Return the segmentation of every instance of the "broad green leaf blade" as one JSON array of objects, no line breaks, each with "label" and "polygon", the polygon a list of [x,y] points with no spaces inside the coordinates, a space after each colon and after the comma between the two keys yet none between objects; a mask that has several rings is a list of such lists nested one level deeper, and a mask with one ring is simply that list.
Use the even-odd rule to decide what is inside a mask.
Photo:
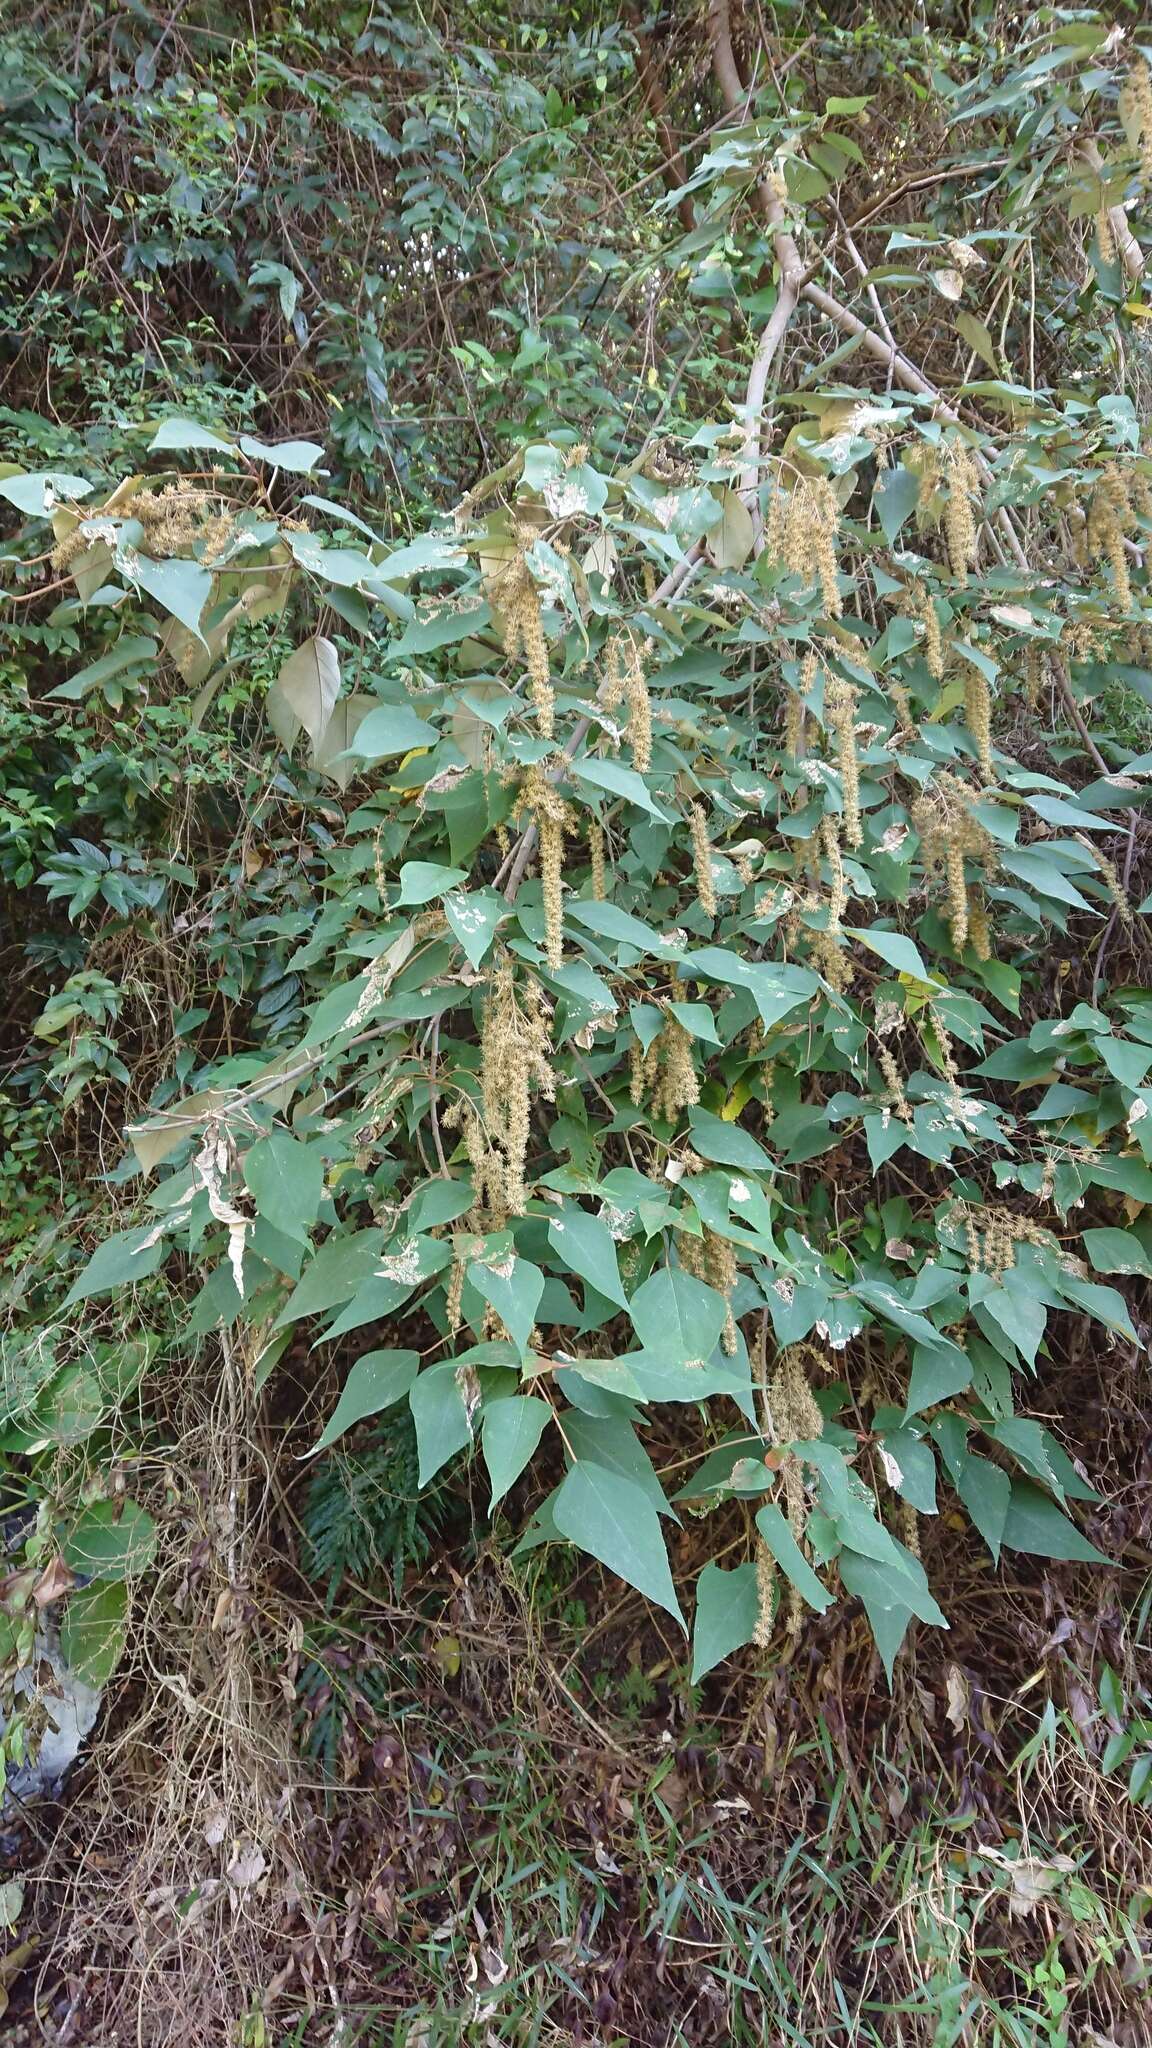
[{"label": "broad green leaf blade", "polygon": [[532,1395],[514,1395],[494,1401],[484,1409],[481,1432],[482,1448],[492,1486],[490,1512],[509,1490],[531,1459],[552,1416],[552,1410],[548,1402]]},{"label": "broad green leaf blade", "polygon": [[825,1588],[800,1550],[787,1520],[779,1508],[769,1502],[756,1513],[757,1528],[775,1559],[807,1604],[821,1614],[833,1604],[832,1597]]},{"label": "broad green leaf blade", "polygon": [[259,1215],[290,1238],[306,1242],[317,1217],[324,1188],[324,1162],[318,1147],[302,1143],[285,1130],[277,1129],[251,1147],[243,1161],[244,1178]]},{"label": "broad green leaf blade", "polygon": [[553,1248],[570,1271],[588,1283],[608,1300],[623,1308],[629,1305],[620,1277],[616,1245],[604,1220],[570,1204],[549,1223],[549,1238]]},{"label": "broad green leaf blade", "polygon": [[859,1597],[863,1602],[886,1675],[891,1686],[895,1660],[914,1614],[904,1597],[904,1582],[900,1576],[874,1561],[851,1551],[843,1551],[840,1560],[841,1578],[846,1591]]},{"label": "broad green leaf blade", "polygon": [[433,1367],[421,1372],[410,1387],[408,1398],[416,1432],[419,1464],[418,1481],[423,1487],[452,1456],[472,1442],[471,1422],[455,1365],[450,1363]]},{"label": "broad green leaf blade", "polygon": [[467,1269],[468,1279],[479,1294],[495,1310],[522,1354],[527,1350],[544,1286],[544,1275],[534,1264],[510,1255],[506,1260],[490,1263],[472,1262]]},{"label": "broad green leaf blade", "polygon": [[283,662],[276,681],[268,692],[266,711],[278,738],[290,746],[295,729],[303,728],[311,741],[314,754],[323,744],[340,691],[340,667],[337,649],[329,639],[314,635],[303,642]]},{"label": "broad green leaf blade", "polygon": [[348,750],[353,757],[370,761],[377,761],[435,744],[439,737],[436,728],[420,717],[410,706],[401,704],[380,704],[363,719]]},{"label": "broad green leaf blade", "polygon": [[1114,1563],[1085,1537],[1044,1492],[1030,1481],[1018,1480],[1012,1482],[1003,1536],[1004,1547],[1018,1552],[1055,1559],[1108,1565]]},{"label": "broad green leaf blade", "polygon": [[510,914],[510,906],[503,896],[493,889],[484,888],[447,895],[443,905],[446,918],[473,969],[479,968],[490,949],[494,935],[502,919]]},{"label": "broad green leaf blade", "polygon": [[80,1587],[70,1595],[60,1630],[60,1650],[63,1661],[71,1672],[84,1683],[99,1690],[108,1684],[122,1656],[126,1638],[127,1590],[123,1579]]},{"label": "broad green leaf blade", "polygon": [[316,1451],[327,1448],[354,1424],[399,1402],[410,1391],[419,1370],[420,1354],[412,1350],[376,1350],[363,1355],[353,1366],[340,1396],[337,1406],[314,1447]]},{"label": "broad green leaf blade", "polygon": [[131,1286],[157,1271],[167,1251],[154,1226],[143,1226],[106,1239],[95,1251],[65,1297],[64,1308],[84,1299]]},{"label": "broad green leaf blade", "polygon": [[696,1683],[734,1651],[753,1641],[761,1617],[756,1564],[749,1561],[727,1571],[711,1560],[704,1567],[698,1580],[693,1633],[692,1684]]},{"label": "broad green leaf blade", "polygon": [[151,1564],[156,1545],[156,1525],[149,1512],[132,1499],[120,1498],[95,1502],[81,1511],[63,1548],[64,1561],[76,1574],[100,1580],[121,1580],[140,1574]]},{"label": "broad green leaf blade", "polygon": [[680,1268],[662,1267],[645,1281],[632,1298],[628,1309],[641,1347],[666,1363],[688,1366],[708,1362],[717,1346],[727,1317],[727,1304],[722,1294]]},{"label": "broad green leaf blade", "polygon": [[558,1531],[676,1618],[681,1626],[685,1626],[671,1577],[663,1536],[655,1508],[639,1487],[619,1473],[593,1463],[580,1462],[569,1471],[553,1502],[553,1518]]},{"label": "broad green leaf blade", "polygon": [[123,574],[141,587],[201,641],[204,637],[200,627],[201,617],[211,594],[213,578],[208,569],[194,561],[177,558],[156,562],[133,551],[129,560],[117,555],[117,565]]}]

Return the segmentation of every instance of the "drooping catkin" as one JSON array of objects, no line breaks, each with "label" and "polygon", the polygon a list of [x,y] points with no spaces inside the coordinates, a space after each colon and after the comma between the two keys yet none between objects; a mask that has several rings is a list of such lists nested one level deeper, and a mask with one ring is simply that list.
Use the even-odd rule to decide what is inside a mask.
[{"label": "drooping catkin", "polygon": [[835,676],[829,676],[825,682],[824,699],[825,722],[835,739],[842,793],[844,842],[851,848],[860,847],[862,838],[859,792],[859,770],[856,744],[855,717],[858,693],[854,687]]},{"label": "drooping catkin", "polygon": [[563,913],[562,888],[564,835],[575,828],[575,815],[549,778],[542,764],[535,764],[528,772],[517,805],[517,817],[530,812],[537,829],[539,869],[545,920],[545,953],[552,972],[558,971],[563,962]]},{"label": "drooping catkin", "polygon": [[967,941],[969,932],[969,913],[964,861],[968,857],[987,872],[995,868],[998,859],[994,840],[971,812],[978,795],[956,775],[942,770],[911,806],[912,823],[919,836],[926,877],[940,877],[946,885],[953,942],[959,951]]},{"label": "drooping catkin", "polygon": [[1145,59],[1139,58],[1133,65],[1124,89],[1129,98],[1141,161],[1142,176],[1146,187],[1152,184],[1152,75]]},{"label": "drooping catkin", "polygon": [[876,1047],[876,1058],[891,1099],[891,1107],[904,1123],[910,1125],[913,1120],[913,1115],[904,1090],[903,1078],[892,1050],[880,1040]]},{"label": "drooping catkin", "polygon": [[554,736],[555,704],[547,642],[544,631],[540,595],[522,547],[512,559],[496,568],[486,580],[485,590],[501,624],[503,649],[507,658],[523,657],[528,674],[530,691],[541,736],[548,740]]},{"label": "drooping catkin", "polygon": [[639,773],[645,774],[651,767],[652,737],[652,710],[644,664],[653,649],[650,639],[639,648],[633,639],[629,644],[628,656],[625,669],[624,690],[628,713],[627,732],[632,749],[634,766]]},{"label": "drooping catkin", "polygon": [[992,752],[992,701],[988,683],[981,671],[971,667],[965,677],[965,719],[977,749],[977,757],[982,778],[987,783],[994,779]]},{"label": "drooping catkin", "polygon": [[1124,538],[1125,525],[1131,521],[1132,515],[1126,479],[1115,463],[1109,463],[1102,473],[1090,501],[1087,520],[1087,536],[1090,555],[1095,558],[1104,557],[1109,565],[1118,606],[1125,611],[1131,608],[1132,592]]},{"label": "drooping catkin", "polygon": [[1037,642],[1033,641],[1028,644],[1025,655],[1024,684],[1024,694],[1026,707],[1033,713],[1038,711],[1045,678],[1046,668],[1045,658]]},{"label": "drooping catkin", "polygon": [[958,582],[966,582],[969,569],[976,565],[978,550],[978,524],[972,505],[979,502],[979,477],[971,451],[963,441],[955,440],[949,444],[947,467],[948,494],[942,516],[950,570]]},{"label": "drooping catkin", "polygon": [[943,679],[945,668],[943,638],[939,619],[935,604],[930,592],[922,586],[917,591],[919,617],[924,627],[923,651],[927,668],[933,680],[938,681]]},{"label": "drooping catkin", "polygon": [[1095,216],[1095,236],[1097,251],[1101,264],[1107,267],[1116,262],[1118,253],[1115,233],[1108,208],[1102,205]]},{"label": "drooping catkin", "polygon": [[528,974],[518,989],[510,959],[506,954],[496,965],[485,1006],[481,1042],[481,1100],[484,1134],[501,1170],[504,1205],[510,1215],[524,1215],[527,1206],[526,1167],[530,1138],[531,1103],[534,1094],[553,1101],[556,1084],[550,1058],[549,1007],[541,986]]},{"label": "drooping catkin", "polygon": [[771,1645],[776,1608],[777,1588],[777,1568],[775,1558],[762,1538],[758,1538],[756,1556],[757,1613],[752,1641],[756,1647],[766,1649]]},{"label": "drooping catkin", "polygon": [[828,928],[831,933],[837,934],[841,931],[843,915],[849,894],[840,845],[840,821],[832,814],[826,812],[821,821],[821,841],[830,872],[830,887]]},{"label": "drooping catkin", "polygon": [[625,656],[624,635],[614,634],[606,642],[604,651],[605,675],[598,694],[600,706],[606,712],[611,713],[618,708],[625,695]]},{"label": "drooping catkin", "polygon": [[645,1060],[644,1085],[651,1085],[650,1111],[657,1120],[675,1123],[686,1108],[694,1107],[700,1100],[700,1086],[692,1055],[692,1039],[678,1019],[669,1012]]},{"label": "drooping catkin", "polygon": [[840,506],[834,489],[828,479],[797,476],[791,489],[772,491],[765,530],[765,549],[771,560],[779,560],[808,587],[814,583],[819,587],[822,609],[828,618],[838,618],[844,606],[839,588],[836,546],[840,523]]},{"label": "drooping catkin", "polygon": [[1135,924],[1134,911],[1120,875],[1113,861],[1085,834],[1075,833],[1076,840],[1091,856],[1100,872],[1110,899],[1123,924],[1129,929],[1133,929]]},{"label": "drooping catkin", "polygon": [[591,883],[594,900],[602,901],[606,900],[606,867],[604,833],[599,821],[590,815],[588,826],[588,833]]},{"label": "drooping catkin", "polygon": [[708,833],[706,816],[702,806],[695,802],[690,807],[689,820],[694,869],[698,900],[706,917],[715,918],[717,911],[717,900],[712,869],[712,848]]}]

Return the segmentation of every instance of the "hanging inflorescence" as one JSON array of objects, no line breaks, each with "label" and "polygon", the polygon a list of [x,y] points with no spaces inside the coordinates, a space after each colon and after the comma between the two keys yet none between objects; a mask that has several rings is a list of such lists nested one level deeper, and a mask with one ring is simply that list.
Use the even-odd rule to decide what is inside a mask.
[{"label": "hanging inflorescence", "polygon": [[530,691],[541,736],[550,740],[555,734],[555,701],[539,591],[522,548],[511,559],[494,570],[485,581],[485,593],[500,623],[504,653],[511,661],[522,655],[528,674]]},{"label": "hanging inflorescence", "polygon": [[830,480],[797,476],[789,489],[778,483],[769,493],[764,532],[764,549],[770,561],[799,576],[807,587],[815,581],[820,591],[822,612],[829,618],[838,618],[843,608],[838,575],[837,546],[840,524],[840,504]]},{"label": "hanging inflorescence", "polygon": [[959,951],[968,941],[971,930],[971,912],[964,860],[968,858],[986,872],[993,870],[998,859],[994,840],[971,810],[979,795],[957,776],[942,770],[911,806],[912,822],[920,838],[925,874],[944,878],[947,888],[952,942]]},{"label": "hanging inflorescence", "polygon": [[565,834],[577,830],[576,815],[549,777],[543,764],[535,764],[528,771],[516,807],[517,819],[529,815],[537,830],[542,898],[545,918],[545,952],[551,971],[559,971],[563,960],[563,912],[562,899],[563,845]]},{"label": "hanging inflorescence", "polygon": [[550,1102],[555,1094],[547,1000],[538,982],[528,975],[518,987],[507,955],[496,965],[484,1011],[481,1044],[481,1119],[465,1120],[463,1134],[472,1164],[477,1200],[493,1213],[502,1208],[510,1216],[524,1215],[527,1205],[526,1173],[532,1100],[537,1095]]},{"label": "hanging inflorescence", "polygon": [[1126,476],[1115,463],[1109,463],[1104,469],[1089,504],[1086,535],[1089,557],[1106,559],[1110,569],[1117,605],[1126,612],[1132,607],[1132,592],[1125,543],[1125,528],[1133,522],[1133,510]]}]

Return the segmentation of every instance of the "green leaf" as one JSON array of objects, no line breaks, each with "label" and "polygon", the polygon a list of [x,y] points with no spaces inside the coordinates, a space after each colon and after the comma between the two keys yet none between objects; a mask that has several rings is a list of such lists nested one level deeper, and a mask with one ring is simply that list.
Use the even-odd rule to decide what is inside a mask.
[{"label": "green leaf", "polygon": [[124,634],[111,650],[76,673],[65,682],[46,693],[48,699],[79,701],[87,692],[137,664],[148,665],[154,661],[159,651],[158,642],[151,636]]},{"label": "green leaf", "polygon": [[560,1533],[668,1612],[684,1627],[684,1623],[672,1580],[657,1512],[641,1488],[618,1472],[588,1461],[572,1466],[553,1501],[553,1520]]},{"label": "green leaf", "polygon": [[757,1528],[778,1564],[809,1606],[820,1614],[833,1604],[831,1596],[815,1574],[799,1547],[786,1518],[775,1504],[768,1503],[756,1513]]},{"label": "green leaf", "polygon": [[317,1451],[328,1447],[354,1424],[399,1402],[409,1393],[419,1371],[420,1357],[417,1351],[383,1349],[364,1354],[352,1367],[335,1410],[313,1449]]},{"label": "green leaf", "polygon": [[1085,1537],[1044,1492],[1030,1481],[1016,1480],[1011,1483],[1011,1494],[1003,1535],[1004,1548],[1052,1559],[1101,1564],[1113,1563]]},{"label": "green leaf", "polygon": [[931,987],[938,988],[943,985],[930,974],[915,944],[905,935],[874,926],[867,928],[846,928],[849,936],[860,941],[897,972]]},{"label": "green leaf", "polygon": [[608,1300],[623,1308],[629,1305],[620,1278],[616,1245],[604,1220],[573,1206],[566,1206],[561,1214],[551,1219],[549,1226],[550,1243],[568,1269],[589,1284]]},{"label": "green leaf", "polygon": [[570,772],[582,782],[620,797],[653,817],[666,822],[666,814],[656,802],[638,773],[616,762],[585,755],[573,762]]},{"label": "green leaf", "polygon": [[423,1487],[451,1457],[473,1441],[467,1406],[457,1376],[457,1366],[449,1363],[432,1367],[420,1373],[411,1386],[408,1397],[416,1432],[419,1464],[418,1483]]},{"label": "green leaf", "polygon": [[467,1269],[468,1280],[485,1301],[494,1309],[522,1354],[526,1352],[544,1287],[544,1274],[534,1265],[514,1255],[494,1263],[472,1262]]},{"label": "green leaf", "polygon": [[749,1561],[727,1571],[711,1560],[704,1566],[697,1583],[691,1680],[694,1685],[734,1651],[754,1640],[760,1614],[756,1564]]},{"label": "green leaf", "polygon": [[771,1156],[757,1140],[737,1123],[723,1119],[698,1108],[693,1108],[689,1114],[693,1148],[710,1161],[749,1173],[774,1170],[774,1162]]},{"label": "green leaf", "polygon": [[886,1676],[891,1687],[895,1660],[915,1613],[905,1598],[906,1583],[901,1574],[850,1550],[845,1550],[839,1559],[841,1579],[846,1592],[860,1598],[865,1608]]},{"label": "green leaf", "polygon": [[68,1307],[80,1300],[133,1285],[157,1271],[167,1250],[153,1224],[117,1234],[105,1240],[96,1250],[66,1296],[63,1306]]},{"label": "green leaf", "polygon": [[1100,1272],[1152,1278],[1152,1262],[1144,1246],[1134,1233],[1117,1228],[1086,1229],[1083,1233],[1083,1243],[1093,1270]]},{"label": "green leaf", "polygon": [[904,525],[915,509],[919,493],[919,482],[915,472],[899,464],[880,472],[873,497],[873,505],[889,547],[894,545]]},{"label": "green leaf", "polygon": [[200,619],[211,594],[213,578],[209,570],[197,562],[178,558],[157,562],[132,551],[130,568],[118,551],[116,561],[121,572],[151,596],[201,640]]},{"label": "green leaf", "polygon": [[240,451],[249,457],[285,471],[297,474],[309,474],[323,458],[325,451],[322,445],[302,440],[290,440],[273,444],[267,444],[243,434],[239,442]]},{"label": "green leaf", "polygon": [[482,1449],[492,1485],[490,1512],[509,1490],[535,1453],[541,1437],[552,1418],[552,1410],[548,1402],[532,1395],[500,1398],[485,1407],[482,1422]]},{"label": "green leaf", "polygon": [[1126,1088],[1135,1091],[1141,1088],[1152,1060],[1152,1047],[1137,1044],[1131,1041],[1111,1036],[1100,1036],[1095,1041],[1096,1048],[1103,1063],[1110,1074]]},{"label": "green leaf", "polygon": [[640,1345],[663,1363],[690,1366],[707,1362],[717,1347],[727,1316],[727,1304],[722,1294],[682,1269],[664,1266],[651,1275],[634,1294],[628,1309]]},{"label": "green leaf", "polygon": [[495,933],[502,919],[510,914],[510,906],[504,897],[494,889],[483,888],[447,896],[443,906],[448,923],[463,949],[471,967],[477,970],[488,953]]},{"label": "green leaf", "polygon": [[77,1679],[99,1691],[107,1685],[119,1663],[126,1639],[127,1590],[123,1580],[92,1584],[74,1591],[69,1598],[60,1630],[60,1650],[63,1661]]},{"label": "green leaf", "polygon": [[276,1129],[249,1149],[243,1163],[245,1182],[253,1198],[258,1214],[288,1237],[305,1242],[316,1220],[324,1190],[324,1162],[318,1147],[302,1143],[284,1129]]},{"label": "green leaf", "polygon": [[305,640],[284,661],[266,699],[266,712],[274,732],[286,747],[291,747],[300,728],[308,734],[314,752],[322,746],[339,695],[341,678],[338,652],[334,644],[326,638],[314,635]]},{"label": "green leaf", "polygon": [[413,749],[434,745],[440,738],[436,728],[418,716],[410,706],[403,704],[381,704],[363,719],[348,750],[354,757],[375,761],[406,753]]},{"label": "green leaf", "polygon": [[381,1233],[379,1227],[366,1229],[348,1236],[334,1235],[327,1240],[305,1271],[302,1278],[277,1318],[274,1327],[278,1329],[305,1316],[315,1316],[334,1306],[347,1302],[376,1271],[382,1255]]},{"label": "green leaf", "polygon": [[221,452],[231,454],[236,453],[236,445],[210,429],[196,422],[172,417],[159,424],[149,445],[149,452]]},{"label": "green leaf", "polygon": [[149,1512],[130,1498],[98,1501],[82,1510],[63,1548],[64,1562],[77,1574],[101,1580],[122,1580],[139,1574],[151,1564],[156,1544],[156,1525]]},{"label": "green leaf", "polygon": [[960,1392],[972,1382],[972,1366],[962,1347],[944,1348],[931,1343],[918,1343],[913,1348],[913,1365],[908,1391],[905,1413],[910,1417]]},{"label": "green leaf", "polygon": [[422,861],[411,861],[404,864],[400,871],[398,905],[423,904],[444,893],[466,879],[465,869]]},{"label": "green leaf", "polygon": [[28,517],[44,517],[57,505],[80,500],[90,495],[94,488],[92,482],[61,472],[44,472],[0,477],[0,495]]}]

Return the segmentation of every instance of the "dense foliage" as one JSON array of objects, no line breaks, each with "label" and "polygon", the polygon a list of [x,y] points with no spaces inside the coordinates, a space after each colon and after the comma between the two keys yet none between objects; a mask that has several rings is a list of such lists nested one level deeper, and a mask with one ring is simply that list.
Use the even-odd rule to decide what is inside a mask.
[{"label": "dense foliage", "polygon": [[[75,1652],[105,1674],[156,1546],[152,1388],[192,1353],[268,1391],[301,1339],[339,1360],[340,1395],[311,1433],[320,1454],[368,1419],[407,1404],[422,1483],[475,1456],[516,1554],[575,1544],[692,1629],[692,1680],[748,1644],[777,1649],[838,1598],[862,1600],[888,1674],[913,1620],[945,1626],[949,1595],[919,1561],[921,1519],[964,1510],[987,1549],[1106,1564],[1076,1517],[1099,1500],[1075,1416],[1032,1413],[1032,1378],[1083,1318],[1117,1351],[1140,1345],[1122,1279],[1152,1276],[1152,1012],[1136,850],[1152,762],[1145,745],[1152,479],[1141,223],[1152,178],[1152,80],[1139,42],[1092,14],[1048,11],[1016,46],[977,24],[935,53],[877,27],[824,23],[770,51],[718,1],[672,40],[691,134],[673,136],[647,25],[584,22],[515,56],[439,40],[385,9],[318,30],[287,16],[274,54],[238,38],[206,77],[193,23],[150,40],[130,11],[81,25],[70,68],[17,33],[3,47],[15,120],[2,157],[24,327],[8,348],[5,726],[0,871],[19,901],[30,1033],[0,1097],[31,1204],[11,1247],[3,1448],[12,1496],[44,1502],[12,1628],[29,1645],[28,1588],[48,1568]],[[665,1534],[691,1516],[715,1529],[693,1584],[671,1571]],[[333,197],[314,151],[347,151],[355,202]],[[64,1132],[77,1142],[57,1188],[35,1165]],[[653,1462],[672,1408],[678,1455]],[[638,103],[639,144],[611,112]]]}]

